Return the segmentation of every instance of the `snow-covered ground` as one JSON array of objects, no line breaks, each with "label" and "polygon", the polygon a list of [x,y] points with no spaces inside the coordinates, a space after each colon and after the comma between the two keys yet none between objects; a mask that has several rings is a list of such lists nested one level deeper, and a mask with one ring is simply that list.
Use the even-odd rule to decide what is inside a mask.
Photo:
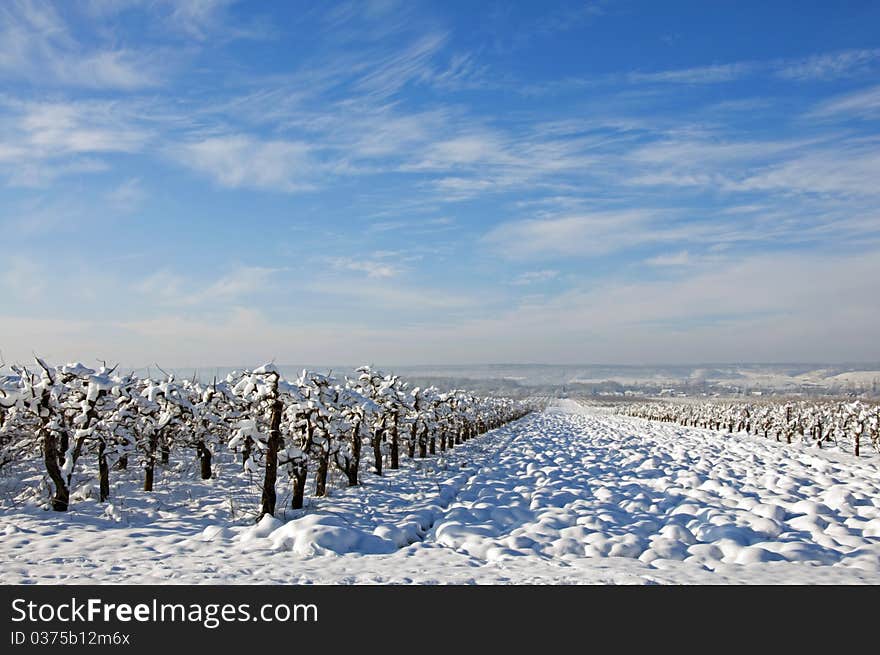
[{"label": "snow-covered ground", "polygon": [[0,583],[867,583],[880,584],[880,478],[876,459],[861,459],[758,439],[598,413],[561,400],[556,406],[465,444],[444,457],[411,462],[379,479],[365,472],[362,488],[338,489],[300,512],[254,525],[235,508],[245,492],[230,492],[231,468],[214,481],[166,479],[151,496],[136,490],[130,481],[116,484],[113,507],[106,508],[91,500],[79,501],[66,516],[29,507],[4,507],[0,516]]}]

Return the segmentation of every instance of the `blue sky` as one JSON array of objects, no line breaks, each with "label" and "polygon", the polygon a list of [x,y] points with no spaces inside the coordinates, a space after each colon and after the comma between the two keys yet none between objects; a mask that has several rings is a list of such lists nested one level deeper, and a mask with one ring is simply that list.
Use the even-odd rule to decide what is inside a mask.
[{"label": "blue sky", "polygon": [[6,360],[26,359],[33,349],[53,360],[104,358],[136,366],[158,361],[177,366],[238,365],[273,359],[280,362],[483,363],[681,363],[735,361],[878,361],[880,315],[880,4],[873,2],[430,2],[383,0],[347,3],[237,2],[226,0],[35,2],[12,0],[0,4],[0,344]]}]

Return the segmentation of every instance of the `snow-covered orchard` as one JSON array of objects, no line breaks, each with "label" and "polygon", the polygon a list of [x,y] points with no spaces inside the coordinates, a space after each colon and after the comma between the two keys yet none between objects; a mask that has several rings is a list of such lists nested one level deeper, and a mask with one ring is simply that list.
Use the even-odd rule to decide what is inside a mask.
[{"label": "snow-covered orchard", "polygon": [[404,380],[365,367],[342,379],[310,372],[288,381],[271,365],[209,381],[144,379],[76,364],[53,368],[40,361],[33,367],[17,367],[2,380],[0,535],[0,582],[14,583],[880,583],[880,460],[869,447],[857,458],[840,434],[814,442],[729,425],[705,408],[689,407],[703,419],[675,421],[631,406],[632,417],[570,400],[478,398],[466,392],[409,388]]},{"label": "snow-covered orchard", "polygon": [[729,433],[740,432],[791,443],[800,443],[820,448],[829,448],[859,456],[867,445],[875,452],[880,452],[880,403],[857,400],[845,401],[834,400],[814,401],[756,402],[699,402],[695,403],[655,402],[626,404],[619,409],[620,414],[664,422],[674,422],[680,425],[706,428]]},{"label": "snow-covered orchard", "polygon": [[[214,457],[221,452],[239,461],[243,472],[260,478],[259,518],[277,512],[278,472],[286,474],[291,509],[302,509],[310,471],[314,471],[314,497],[326,496],[331,468],[343,474],[349,487],[359,485],[360,471],[366,462],[375,474],[382,475],[385,459],[391,469],[398,469],[403,449],[410,459],[437,454],[542,407],[540,401],[516,401],[505,398],[479,398],[459,390],[442,393],[436,388],[412,388],[397,375],[387,375],[366,366],[341,379],[305,370],[296,380],[285,380],[273,364],[230,374],[223,381],[176,380],[173,374],[161,380],[119,374],[105,366],[95,370],[78,363],[52,367],[35,357],[35,367],[11,366],[12,374],[0,377],[0,473],[25,487],[17,499],[27,498],[56,511],[68,511],[74,488],[81,498],[96,494],[99,503],[111,502],[110,471],[127,470],[132,459],[143,473],[143,493],[154,492],[157,467],[197,462],[201,480],[215,477]],[[43,472],[38,484],[29,487],[19,472],[29,473],[39,461]],[[363,446],[368,445],[371,457],[362,457]]]}]

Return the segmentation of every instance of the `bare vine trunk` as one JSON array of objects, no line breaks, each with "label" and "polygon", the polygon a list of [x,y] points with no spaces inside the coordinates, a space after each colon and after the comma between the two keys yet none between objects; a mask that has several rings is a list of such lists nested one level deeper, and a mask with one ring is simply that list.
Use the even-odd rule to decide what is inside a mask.
[{"label": "bare vine trunk", "polygon": [[427,433],[427,424],[422,429],[422,433],[419,439],[419,457],[423,458],[427,457],[427,440],[428,442]]},{"label": "bare vine trunk", "polygon": [[293,478],[293,485],[291,505],[291,509],[300,509],[303,507],[307,472],[306,466],[302,465],[297,468]]},{"label": "bare vine trunk", "polygon": [[266,460],[259,519],[268,514],[274,516],[276,501],[275,483],[277,479],[278,451],[281,445],[280,425],[283,408],[283,403],[276,396],[271,409],[270,422],[266,453]]},{"label": "bare vine trunk", "polygon": [[161,443],[160,452],[160,464],[168,464],[170,456],[170,449],[167,440],[163,439]]},{"label": "bare vine trunk", "polygon": [[291,505],[291,509],[301,509],[304,504],[305,488],[308,470],[308,457],[304,453],[308,453],[312,446],[313,426],[310,420],[306,425],[306,433],[303,442],[299,445],[304,455],[298,460],[294,469]]},{"label": "bare vine trunk", "polygon": [[242,467],[244,468],[247,462],[250,458],[253,446],[252,438],[249,436],[245,438],[245,442],[242,451]]},{"label": "bare vine trunk", "polygon": [[355,425],[352,433],[351,442],[352,458],[349,464],[346,472],[349,486],[357,486],[359,482],[358,477],[361,450],[360,423]]},{"label": "bare vine trunk", "polygon": [[147,445],[148,447],[145,464],[144,492],[153,492],[155,462],[156,460],[156,452],[160,435],[159,433],[155,432],[149,436]]},{"label": "bare vine trunk", "polygon": [[329,465],[329,456],[325,449],[322,452],[318,460],[318,466],[316,471],[315,484],[315,496],[318,497],[326,496],[327,476]]},{"label": "bare vine trunk", "polygon": [[50,429],[43,427],[43,442],[44,460],[47,472],[55,488],[51,502],[53,511],[67,511],[69,504],[69,488],[60,468],[59,461],[59,446],[57,437]]},{"label": "bare vine trunk", "polygon": [[103,440],[99,441],[98,454],[99,476],[99,486],[100,502],[104,502],[110,497],[109,480],[109,469],[106,457],[106,446]]},{"label": "bare vine trunk", "polygon": [[200,462],[200,469],[201,479],[206,480],[212,478],[212,454],[210,450],[204,442],[205,441],[199,441],[197,445],[197,452]]},{"label": "bare vine trunk", "polygon": [[374,472],[378,475],[382,476],[382,461],[381,442],[384,431],[384,428],[380,428],[375,430],[372,437],[372,442],[374,457]]},{"label": "bare vine trunk", "polygon": [[399,445],[398,422],[397,416],[394,416],[391,429],[390,469],[399,469]]},{"label": "bare vine trunk", "polygon": [[415,458],[415,452],[417,437],[417,423],[418,422],[414,421],[411,426],[410,431],[410,435],[408,443],[408,455],[410,459]]}]

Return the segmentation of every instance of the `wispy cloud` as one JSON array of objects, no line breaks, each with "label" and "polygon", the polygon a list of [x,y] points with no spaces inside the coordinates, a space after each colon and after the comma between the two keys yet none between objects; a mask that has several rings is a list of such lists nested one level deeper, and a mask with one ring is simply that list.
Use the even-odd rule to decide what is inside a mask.
[{"label": "wispy cloud", "polygon": [[[10,167],[6,172],[6,181],[8,186],[35,189],[47,188],[60,178],[72,176],[86,175],[107,172],[110,168],[104,161],[90,157],[76,157],[63,161],[37,160],[30,160],[23,158],[17,166]],[[4,167],[0,165],[0,171]]]},{"label": "wispy cloud", "polygon": [[596,256],[636,244],[646,239],[651,240],[658,238],[656,231],[646,229],[659,213],[654,210],[626,210],[613,212],[601,212],[544,219],[527,219],[502,223],[488,232],[484,239],[499,254],[512,258],[532,258],[566,256]]},{"label": "wispy cloud", "polygon": [[216,307],[223,307],[247,297],[264,292],[276,285],[276,278],[284,269],[255,266],[238,266],[211,282],[198,286],[185,276],[167,269],[161,269],[136,282],[132,287],[139,293],[150,298],[162,305],[183,306],[208,305]]},{"label": "wispy cloud", "polygon": [[782,78],[801,81],[834,80],[868,73],[875,69],[880,61],[880,49],[864,49],[860,50],[849,50],[811,56],[800,60],[789,60],[777,64],[776,75]]},{"label": "wispy cloud", "polygon": [[357,273],[365,273],[367,277],[375,279],[383,279],[397,277],[403,270],[398,266],[384,261],[335,258],[331,260],[331,265],[338,270],[349,271]]},{"label": "wispy cloud", "polygon": [[105,200],[108,206],[118,212],[123,213],[130,213],[134,211],[139,207],[146,197],[146,193],[140,178],[129,178],[110,190],[105,195]]},{"label": "wispy cloud", "polygon": [[127,13],[138,13],[142,18],[151,19],[168,36],[189,39],[203,42],[210,38],[220,41],[243,39],[265,38],[273,35],[274,31],[260,15],[245,17],[231,15],[231,9],[241,0],[87,0],[81,7],[92,20],[111,19]]},{"label": "wispy cloud", "polygon": [[711,164],[752,161],[758,159],[773,157],[797,150],[816,141],[802,139],[794,140],[747,140],[724,138],[711,138],[712,135],[706,135],[710,138],[694,138],[688,137],[658,140],[633,150],[628,156],[634,161],[649,164],[664,164],[673,165],[678,168],[699,168],[705,170],[705,166]]},{"label": "wispy cloud", "polygon": [[0,99],[0,134],[5,142],[0,146],[0,173],[6,172],[8,183],[19,186],[42,186],[51,182],[57,177],[74,173],[100,172],[107,168],[101,156],[117,153],[133,153],[141,151],[152,136],[151,130],[136,121],[115,103],[102,101],[50,102],[23,102]]},{"label": "wispy cloud", "polygon": [[315,171],[310,158],[311,147],[305,142],[276,140],[263,140],[249,135],[235,134],[226,136],[210,137],[176,147],[170,151],[171,156],[184,165],[208,176],[221,186],[232,188],[249,188],[287,192],[307,191],[314,188],[313,176]]},{"label": "wispy cloud", "polygon": [[408,83],[428,80],[431,76],[433,69],[431,61],[447,41],[447,35],[443,33],[435,33],[422,36],[402,50],[391,53],[371,63],[370,67],[361,75],[354,87],[380,97],[389,96]]},{"label": "wispy cloud", "polygon": [[546,43],[547,39],[581,29],[590,29],[594,20],[606,14],[609,1],[603,0],[581,1],[556,3],[536,16],[529,15],[527,21],[522,21],[517,15],[513,6],[500,3],[492,5],[485,26],[487,40],[494,55],[509,55],[538,43]]},{"label": "wispy cloud", "polygon": [[606,13],[607,2],[603,0],[595,0],[565,5],[548,13],[537,20],[534,26],[534,31],[543,36],[547,36],[570,31],[581,27],[595,18]]},{"label": "wispy cloud", "polygon": [[824,82],[870,75],[880,66],[880,49],[856,49],[822,53],[800,58],[780,58],[764,60],[748,60],[705,64],[686,67],[656,70],[636,70],[586,77],[571,76],[567,78],[533,84],[520,84],[518,90],[527,95],[538,95],[569,90],[614,86],[624,83],[635,86],[690,85],[696,86],[722,84],[753,78],[773,78],[795,82]]},{"label": "wispy cloud", "polygon": [[214,31],[222,21],[222,15],[236,0],[186,0],[169,3],[171,10],[167,21],[185,34],[200,40],[206,39],[210,32]]},{"label": "wispy cloud", "polygon": [[522,286],[536,284],[546,282],[555,279],[559,276],[559,271],[548,269],[543,270],[525,272],[517,276],[511,283],[518,286]]},{"label": "wispy cloud", "polygon": [[880,142],[870,141],[866,143],[844,143],[837,147],[820,149],[769,167],[757,174],[746,177],[735,186],[744,190],[778,190],[810,194],[830,193],[851,196],[880,196],[880,188],[877,184],[880,174]]},{"label": "wispy cloud", "polygon": [[731,193],[762,190],[802,194],[833,193],[849,196],[875,196],[879,191],[873,181],[880,172],[876,139],[843,138],[838,134],[829,134],[823,137],[804,139],[752,141],[690,138],[658,141],[636,149],[627,158],[640,166],[632,172],[627,184],[659,187],[699,187]]},{"label": "wispy cloud", "polygon": [[184,288],[185,281],[183,277],[166,270],[160,270],[134,283],[134,289],[141,294],[151,297],[161,303],[184,303],[188,301],[189,295]]},{"label": "wispy cloud", "polygon": [[234,300],[249,294],[253,294],[266,289],[273,285],[274,279],[283,269],[258,266],[239,266],[222,276],[203,291],[196,295],[197,300],[204,302],[218,302]]},{"label": "wispy cloud", "polygon": [[68,154],[118,152],[135,152],[141,148],[149,135],[145,129],[128,125],[125,118],[117,115],[114,103],[90,102],[75,102],[71,103],[29,103],[13,106],[20,111],[13,119],[28,148],[35,148],[42,154],[56,156]]},{"label": "wispy cloud", "polygon": [[62,15],[49,3],[18,0],[0,6],[0,76],[20,80],[41,80],[64,86],[131,90],[158,85],[161,76],[160,69],[151,57],[126,48],[96,46],[77,39]]},{"label": "wispy cloud", "polygon": [[736,63],[719,64],[689,68],[649,72],[633,72],[627,75],[627,80],[632,83],[710,84],[733,81],[752,73],[756,70],[756,64],[749,62],[740,62]]},{"label": "wispy cloud", "polygon": [[634,83],[713,84],[735,81],[749,76],[768,75],[787,80],[800,82],[815,81],[827,81],[866,75],[874,71],[880,63],[880,49],[860,49],[821,53],[801,58],[779,58],[765,61],[757,60],[723,63],[679,69],[675,69],[652,72],[633,72],[627,75],[627,81]]},{"label": "wispy cloud", "polygon": [[827,100],[818,104],[807,116],[814,117],[820,117],[827,118],[852,116],[866,118],[875,118],[880,116],[880,84]]},{"label": "wispy cloud", "polygon": [[368,229],[374,232],[405,231],[410,234],[421,234],[442,231],[446,231],[455,228],[455,221],[449,217],[426,218],[428,219],[416,218],[406,220],[378,221],[371,223]]},{"label": "wispy cloud", "polygon": [[686,250],[670,254],[663,254],[647,259],[646,263],[653,266],[670,267],[683,266],[689,264],[692,260],[687,250]]}]

